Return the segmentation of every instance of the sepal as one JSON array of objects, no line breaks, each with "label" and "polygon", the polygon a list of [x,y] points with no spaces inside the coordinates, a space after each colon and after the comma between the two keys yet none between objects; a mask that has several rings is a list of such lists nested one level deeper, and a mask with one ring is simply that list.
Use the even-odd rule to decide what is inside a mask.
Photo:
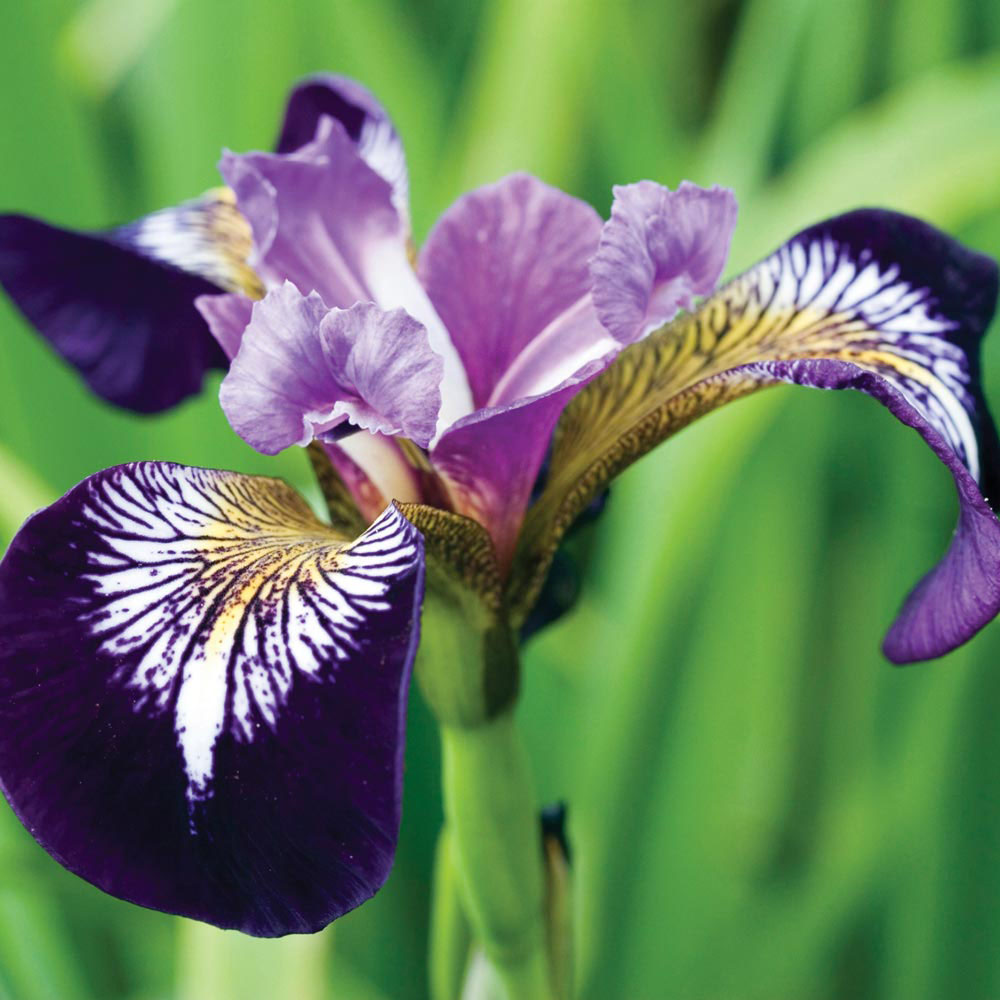
[{"label": "sepal", "polygon": [[43,847],[66,867],[123,900],[262,936],[314,931],[371,896],[386,879],[393,859],[400,815],[406,701],[419,632],[423,576],[422,538],[393,506],[352,543],[318,521],[298,495],[280,481],[160,463],[140,463],[99,472],[26,522],[0,564],[0,783],[15,812]]},{"label": "sepal", "polygon": [[247,262],[250,245],[249,227],[236,208],[230,191],[216,189],[195,200],[158,212],[104,233],[75,232],[21,215],[0,216],[0,282],[20,311],[67,363],[77,369],[92,392],[111,403],[140,413],[159,413],[200,390],[206,370],[225,367],[226,359],[194,305],[195,298],[233,290],[259,296],[262,287]]},{"label": "sepal", "polygon": [[525,520],[507,591],[513,621],[520,624],[533,606],[561,538],[583,509],[615,475],[699,416],[757,390],[783,382],[823,389],[857,389],[873,397],[923,437],[955,479],[961,507],[958,531],[945,558],[915,589],[886,641],[886,654],[897,663],[939,656],[968,639],[1000,611],[1000,525],[983,496],[995,498],[998,477],[996,432],[979,384],[979,342],[993,314],[997,296],[997,265],[919,220],[888,211],[860,210],[822,222],[796,235],[766,259],[724,287],[700,307],[629,347],[570,403],[556,428],[548,481]]}]

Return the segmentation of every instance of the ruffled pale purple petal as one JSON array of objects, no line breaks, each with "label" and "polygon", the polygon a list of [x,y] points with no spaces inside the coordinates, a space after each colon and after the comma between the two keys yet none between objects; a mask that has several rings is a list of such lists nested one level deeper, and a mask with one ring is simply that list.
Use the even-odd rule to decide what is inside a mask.
[{"label": "ruffled pale purple petal", "polygon": [[0,775],[5,796],[39,843],[67,868],[122,899],[263,936],[315,931],[374,894],[388,876],[399,830],[406,697],[417,640],[423,583],[422,539],[393,507],[354,543],[339,542],[292,490],[277,481],[151,462],[109,470],[86,480],[51,507],[32,517],[14,539],[0,567]]},{"label": "ruffled pale purple petal", "polygon": [[402,310],[387,312],[370,303],[360,303],[346,310],[329,310],[316,292],[304,296],[289,282],[254,305],[251,321],[220,390],[220,402],[234,430],[256,449],[270,455],[294,444],[305,445],[315,437],[333,441],[335,429],[346,422],[376,434],[405,436],[424,446],[434,434],[441,400],[440,389],[443,367],[440,358],[431,350],[425,329]]},{"label": "ruffled pale purple petal", "polygon": [[193,304],[197,296],[222,290],[210,280],[153,257],[148,249],[120,236],[71,232],[22,215],[0,216],[0,283],[29,322],[39,331],[65,361],[77,369],[90,389],[104,400],[127,409],[145,413],[161,412],[200,391],[206,370],[225,367],[225,358]]},{"label": "ruffled pale purple petal", "polygon": [[358,302],[373,301],[384,309],[403,308],[425,327],[432,347],[444,362],[440,430],[473,409],[464,369],[447,333],[410,264],[407,229],[394,204],[391,186],[362,160],[341,123],[331,118],[322,118],[316,139],[292,154],[225,154],[221,164],[222,173],[235,191],[240,208],[254,229],[254,263],[270,288],[289,280],[305,293],[317,291],[328,307],[347,308]]},{"label": "ruffled pale purple petal", "polygon": [[325,116],[339,121],[364,161],[393,187],[393,203],[403,219],[408,219],[408,178],[403,145],[385,109],[367,89],[352,79],[334,74],[316,74],[301,81],[291,92],[276,147],[278,153],[294,152],[315,139],[320,120]]},{"label": "ruffled pale purple petal", "polygon": [[[597,249],[601,223],[598,214],[589,206],[525,174],[517,174],[467,194],[452,205],[435,225],[422,251],[418,271],[433,304],[449,332],[464,365],[476,407],[490,406],[516,399],[508,392],[497,398],[493,392],[523,352],[550,326],[558,327],[563,317],[583,307],[590,288],[588,261]],[[552,339],[560,341],[562,351],[542,352],[531,370],[516,377],[532,384],[535,392],[551,391],[572,372],[558,366],[566,356],[580,356],[578,367],[603,352],[598,343],[606,337],[598,323],[572,323],[568,319]]]},{"label": "ruffled pale purple petal", "polygon": [[592,263],[594,305],[607,330],[624,345],[632,342],[671,319],[681,309],[691,309],[695,297],[712,293],[725,265],[738,208],[732,191],[715,186],[706,190],[686,181],[674,192],[649,180],[615,188],[611,217],[602,232],[599,249]]}]

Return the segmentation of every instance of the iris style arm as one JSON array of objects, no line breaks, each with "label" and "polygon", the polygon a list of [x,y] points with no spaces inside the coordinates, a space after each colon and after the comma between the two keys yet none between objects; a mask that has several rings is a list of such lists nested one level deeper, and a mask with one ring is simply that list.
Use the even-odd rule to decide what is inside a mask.
[{"label": "iris style arm", "polygon": [[264,936],[315,931],[375,893],[390,872],[400,820],[405,713],[423,590],[423,548],[420,534],[392,507],[352,543],[315,519],[302,499],[280,481],[160,463],[142,463],[99,472],[26,522],[0,564],[0,764],[3,792],[26,827],[67,868],[114,895],[140,904]]}]

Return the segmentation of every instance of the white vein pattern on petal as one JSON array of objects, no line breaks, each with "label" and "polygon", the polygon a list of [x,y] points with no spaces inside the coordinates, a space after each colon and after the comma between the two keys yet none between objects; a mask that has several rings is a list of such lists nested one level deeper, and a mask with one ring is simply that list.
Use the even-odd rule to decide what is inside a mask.
[{"label": "white vein pattern on petal", "polygon": [[250,226],[237,209],[232,191],[218,187],[193,200],[151,213],[112,232],[111,237],[116,243],[133,248],[153,259],[206,279],[231,292],[245,292],[256,285],[256,281],[246,262],[252,246]]},{"label": "white vein pattern on petal", "polygon": [[[943,436],[975,478],[979,478],[978,444],[970,413],[975,412],[968,361],[962,349],[946,337],[960,326],[957,321],[940,314],[931,289],[912,285],[902,277],[899,264],[881,264],[867,248],[856,254],[849,247],[828,237],[809,240],[794,239],[722,290],[722,300],[745,320],[747,312],[763,316],[792,310],[791,319],[771,339],[793,338],[803,357],[818,356],[841,358],[882,376],[904,395]],[[768,338],[756,334],[755,341],[763,348]]]},{"label": "white vein pattern on petal", "polygon": [[392,580],[410,567],[418,554],[389,510],[355,542],[347,545],[329,536],[290,489],[272,493],[276,483],[205,470],[148,466],[118,470],[118,475],[93,484],[83,517],[98,533],[107,550],[90,552],[94,604],[81,615],[101,642],[100,650],[118,663],[111,680],[135,691],[135,712],[171,713],[186,773],[189,807],[211,796],[215,745],[226,729],[239,742],[252,742],[263,725],[273,731],[296,678],[334,682],[338,666],[360,651],[359,628],[368,616],[390,610],[386,595]]}]

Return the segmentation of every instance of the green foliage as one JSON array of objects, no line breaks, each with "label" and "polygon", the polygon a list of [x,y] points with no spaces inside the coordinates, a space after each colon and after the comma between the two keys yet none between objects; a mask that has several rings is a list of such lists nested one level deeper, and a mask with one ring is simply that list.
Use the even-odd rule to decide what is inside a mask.
[{"label": "green foliage", "polygon": [[[626,474],[590,542],[591,572],[579,610],[527,648],[521,718],[544,797],[568,799],[579,895],[579,980],[584,1000],[614,997],[749,1000],[993,998],[1000,995],[1000,625],[940,663],[895,671],[879,656],[878,641],[905,592],[946,546],[956,508],[947,475],[919,440],[866,398],[786,390],[745,401],[693,427]],[[81,227],[123,220],[210,187],[220,146],[268,148],[291,80],[323,67],[359,76],[388,103],[407,142],[418,236],[460,191],[516,168],[529,169],[608,210],[611,184],[650,176],[672,185],[684,177],[736,186],[742,212],[732,265],[741,268],[799,227],[853,205],[880,203],[917,213],[1000,257],[1000,17],[995,0],[896,0],[823,4],[809,0],[627,0],[616,5],[589,0],[364,0],[46,1],[12,6],[0,42],[0,120],[5,135],[1,204]],[[427,710],[413,697],[404,821],[398,863],[386,889],[372,902],[309,942],[254,942],[201,929],[106,898],[50,862],[7,809],[0,813],[0,998],[18,1000],[199,1000],[424,998],[431,865],[441,814],[437,738]],[[210,385],[202,398],[161,419],[142,420],[102,407],[5,305],[0,306],[0,540],[34,507],[101,467],[146,458],[282,475],[309,491],[308,463],[294,451],[272,461],[252,453],[229,431]],[[987,394],[1000,405],[1000,332],[984,354]]]}]

